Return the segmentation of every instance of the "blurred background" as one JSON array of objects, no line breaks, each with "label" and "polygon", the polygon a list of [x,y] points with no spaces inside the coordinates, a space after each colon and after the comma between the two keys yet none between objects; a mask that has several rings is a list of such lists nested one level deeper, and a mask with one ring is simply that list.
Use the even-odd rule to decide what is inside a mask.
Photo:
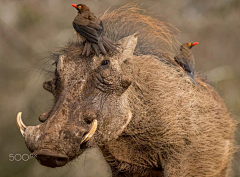
[{"label": "blurred background", "polygon": [[[52,78],[53,62],[48,58],[50,53],[59,49],[64,46],[67,42],[75,38],[75,36],[72,26],[72,22],[77,13],[75,9],[71,7],[72,3],[83,3],[88,5],[95,14],[100,15],[107,9],[113,10],[127,3],[127,0],[87,0],[77,1],[55,0],[0,0],[0,115],[1,119],[0,130],[0,176],[32,176],[36,177],[49,176],[78,176],[87,177],[104,176],[102,177],[110,176],[110,170],[98,149],[93,149],[88,151],[78,159],[62,168],[54,169],[41,166],[35,158],[29,159],[29,152],[25,145],[24,141],[16,125],[16,116],[19,111],[23,111],[23,119],[26,125],[35,125],[39,124],[38,117],[41,113],[48,111],[52,106],[53,96],[42,88],[42,83]],[[240,37],[240,0],[177,0],[140,0],[141,7],[149,11],[154,12],[153,16],[173,25],[180,30],[179,40],[181,43],[198,41],[200,44],[192,49],[196,60],[196,71],[202,73],[208,77],[225,101],[234,119],[240,121]],[[238,151],[233,162],[233,177],[240,177],[240,154]],[[236,137],[238,144],[240,143],[240,137],[238,131]],[[14,161],[11,161],[14,155]]]}]

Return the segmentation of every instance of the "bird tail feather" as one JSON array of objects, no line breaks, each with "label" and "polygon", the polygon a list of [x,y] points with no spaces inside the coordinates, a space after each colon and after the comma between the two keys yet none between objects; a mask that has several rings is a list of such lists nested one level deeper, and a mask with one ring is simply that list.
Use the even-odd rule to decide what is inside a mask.
[{"label": "bird tail feather", "polygon": [[[94,50],[97,56],[99,56],[100,52],[99,51],[99,45],[98,45],[94,43],[92,43],[92,47]],[[105,49],[104,48],[104,50],[105,50]],[[102,51],[102,50],[101,49],[101,51]]]},{"label": "bird tail feather", "polygon": [[194,73],[185,72],[191,79],[192,82],[196,85],[198,85],[197,81],[195,80]]},{"label": "bird tail feather", "polygon": [[116,48],[116,44],[112,41],[106,37],[104,35],[103,38],[103,45],[109,50],[118,50]]},{"label": "bird tail feather", "polygon": [[98,45],[99,48],[104,55],[108,54],[107,53],[107,52],[104,46],[103,47],[103,42],[99,42]]}]

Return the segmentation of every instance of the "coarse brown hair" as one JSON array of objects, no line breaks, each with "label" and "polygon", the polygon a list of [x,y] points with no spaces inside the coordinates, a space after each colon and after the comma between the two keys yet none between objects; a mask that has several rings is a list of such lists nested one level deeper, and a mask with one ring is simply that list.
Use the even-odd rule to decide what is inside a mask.
[{"label": "coarse brown hair", "polygon": [[108,10],[99,18],[103,21],[106,36],[115,41],[117,41],[122,38],[133,34],[139,32],[138,44],[135,50],[135,54],[150,54],[161,57],[164,54],[168,54],[175,55],[175,50],[180,44],[177,39],[176,34],[180,31],[172,25],[164,22],[159,21],[157,18],[153,18],[151,13],[146,10],[142,9],[139,4],[133,3],[129,3],[117,9],[116,9],[109,13]]}]

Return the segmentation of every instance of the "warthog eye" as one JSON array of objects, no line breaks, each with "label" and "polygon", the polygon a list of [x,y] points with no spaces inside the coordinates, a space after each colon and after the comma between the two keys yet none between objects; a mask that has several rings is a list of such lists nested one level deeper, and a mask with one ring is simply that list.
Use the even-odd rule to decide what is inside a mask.
[{"label": "warthog eye", "polygon": [[103,60],[101,64],[103,66],[109,65],[110,63],[110,61],[108,60]]}]

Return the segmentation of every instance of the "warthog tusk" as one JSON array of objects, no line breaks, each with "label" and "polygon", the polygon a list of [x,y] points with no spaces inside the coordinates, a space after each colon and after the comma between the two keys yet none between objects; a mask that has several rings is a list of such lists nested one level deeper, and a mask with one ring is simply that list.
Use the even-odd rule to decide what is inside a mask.
[{"label": "warthog tusk", "polygon": [[83,143],[88,141],[94,134],[97,128],[97,121],[98,120],[94,119],[91,125],[90,131],[83,137],[80,143],[80,145]]},{"label": "warthog tusk", "polygon": [[19,112],[17,115],[16,122],[17,120],[17,125],[23,137],[24,137],[26,128],[27,128],[25,124],[23,123],[22,118],[22,112]]}]

